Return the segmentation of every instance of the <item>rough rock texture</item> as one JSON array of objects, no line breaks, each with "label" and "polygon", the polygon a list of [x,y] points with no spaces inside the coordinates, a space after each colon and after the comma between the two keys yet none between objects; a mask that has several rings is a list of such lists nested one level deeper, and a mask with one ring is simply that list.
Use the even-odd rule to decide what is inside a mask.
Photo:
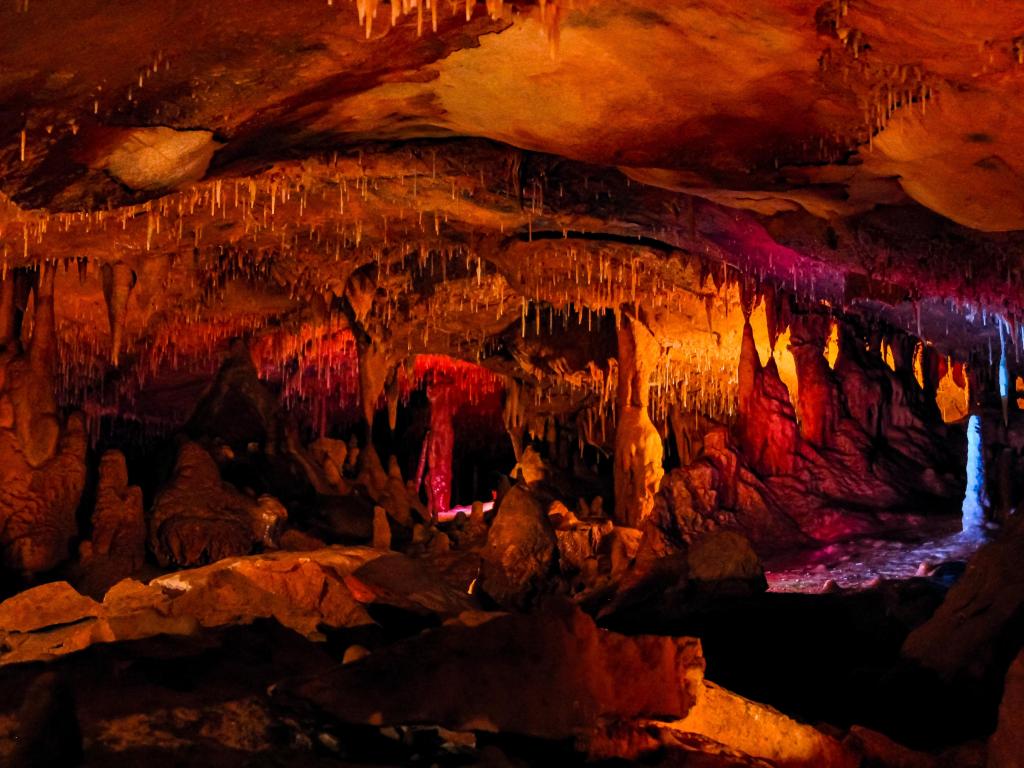
[{"label": "rough rock texture", "polygon": [[92,518],[92,535],[90,540],[81,543],[79,547],[80,565],[85,572],[88,585],[85,589],[89,594],[102,594],[109,587],[138,570],[144,564],[147,532],[141,487],[128,485],[128,473],[124,455],[120,451],[112,450],[105,452],[100,461],[96,503]]},{"label": "rough rock texture", "polygon": [[1006,677],[1002,702],[1000,706],[998,728],[989,742],[988,768],[1021,768],[1024,764],[1024,652],[1021,652],[1010,667]]},{"label": "rough rock texture", "polygon": [[255,443],[260,447],[267,446],[272,450],[283,437],[284,418],[279,401],[258,378],[257,371],[247,346],[242,341],[235,341],[226,355],[210,388],[196,405],[186,429],[195,437],[210,437],[219,439],[238,451],[244,451],[248,444]]},{"label": "rough rock texture", "polygon": [[704,668],[699,642],[690,638],[628,637],[599,630],[590,618],[567,604],[532,615],[469,614],[443,627],[400,642],[319,678],[286,682],[275,689],[274,696],[284,702],[310,706],[345,722],[373,724],[436,723],[455,730],[497,731],[560,739],[572,737],[594,728],[602,719],[682,718],[693,706]]},{"label": "rough rock texture", "polygon": [[481,552],[482,563],[480,579],[480,588],[501,605],[521,607],[530,602],[544,586],[552,570],[558,550],[556,537],[542,503],[521,483],[513,487],[502,499],[487,535],[486,542]]},{"label": "rough rock texture", "polygon": [[862,757],[862,764],[889,766],[893,768],[937,768],[941,766],[969,765],[966,761],[942,762],[934,755],[913,750],[895,742],[883,734],[863,727],[853,726],[843,743],[848,749]]},{"label": "rough rock texture", "polygon": [[392,535],[386,512],[383,507],[376,506],[374,509],[372,544],[373,548],[386,550],[391,548]]},{"label": "rough rock texture", "polygon": [[55,397],[57,352],[54,325],[54,266],[41,267],[33,287],[34,311],[32,336],[24,350],[20,341],[24,306],[29,294],[29,274],[9,271],[0,283],[0,565],[29,575],[52,568],[68,556],[69,543],[76,530],[75,514],[85,482],[85,457],[87,442],[82,416],[74,414],[62,425]]},{"label": "rough rock texture", "polygon": [[859,754],[823,731],[797,721],[767,706],[746,699],[707,681],[702,681],[695,689],[696,701],[685,717],[670,723],[640,721],[613,724],[597,731],[584,740],[591,758],[634,760],[642,764],[663,749],[700,740],[721,746],[724,752],[731,752],[737,766],[754,764],[782,768],[856,768],[861,765]]},{"label": "rough rock texture", "polygon": [[229,556],[249,554],[256,544],[273,546],[280,526],[287,517],[286,511],[272,499],[264,496],[259,502],[243,494],[221,480],[219,469],[210,455],[197,443],[185,442],[180,448],[172,480],[156,499],[149,521],[149,541],[151,550],[162,565],[191,566],[215,561]]},{"label": "rough rock texture", "polygon": [[1019,646],[1024,615],[1024,573],[1020,565],[1024,560],[1024,517],[1018,517],[1006,526],[997,538],[980,549],[969,562],[965,573],[950,591],[933,617],[910,634],[903,646],[904,655],[948,678],[961,677],[984,679],[1001,673]]},{"label": "rough rock texture", "polygon": [[322,639],[320,628],[365,626],[374,623],[365,606],[378,603],[418,615],[453,616],[476,606],[466,594],[446,586],[435,573],[401,555],[364,548],[335,548],[303,553],[276,553],[224,560],[203,568],[181,571],[144,584],[129,579],[116,584],[99,603],[82,595],[65,582],[53,582],[21,593],[0,604],[0,665],[43,660],[81,650],[93,644],[139,639],[159,635],[194,635],[202,629],[247,624],[262,618],[272,618],[284,626],[312,639]]},{"label": "rough rock texture", "polygon": [[734,446],[727,427],[712,427],[703,436],[701,450],[696,459],[686,466],[670,471],[666,476],[656,502],[660,510],[659,518],[671,519],[671,526],[684,539],[691,540],[702,532],[723,529],[741,530],[759,549],[768,551],[781,545],[791,546],[810,541],[794,520],[775,505],[765,484],[748,466]]}]

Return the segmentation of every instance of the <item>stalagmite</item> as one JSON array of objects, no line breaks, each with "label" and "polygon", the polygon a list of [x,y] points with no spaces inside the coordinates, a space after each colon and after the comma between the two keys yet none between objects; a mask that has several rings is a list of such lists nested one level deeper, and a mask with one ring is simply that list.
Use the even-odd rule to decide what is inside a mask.
[{"label": "stalagmite", "polygon": [[981,417],[976,413],[970,416],[967,428],[967,459],[966,466],[967,482],[962,507],[962,532],[964,536],[977,537],[984,531],[986,511],[989,505],[986,488],[984,450]]},{"label": "stalagmite", "polygon": [[0,563],[9,568],[29,574],[49,570],[68,556],[68,544],[76,529],[75,513],[85,482],[86,437],[82,417],[74,413],[62,428],[56,400],[56,343],[53,299],[55,266],[41,265],[36,278],[32,336],[25,353],[11,333],[18,333],[17,286],[13,292],[7,284],[19,281],[19,276],[10,274],[4,279],[0,310],[6,343],[0,351]]},{"label": "stalagmite", "polygon": [[1002,317],[997,317],[997,325],[999,334],[1000,348],[1000,357],[998,371],[998,385],[1001,404],[1004,427],[1009,427],[1009,389],[1010,385],[1008,367],[1006,343],[1006,334],[1005,321]]},{"label": "stalagmite", "polygon": [[644,321],[642,312],[624,311],[618,334],[618,385],[616,403],[618,421],[615,438],[614,477],[616,517],[626,525],[637,527],[653,510],[655,496],[664,473],[662,440],[648,413],[650,398],[650,381],[657,363],[660,347]]}]

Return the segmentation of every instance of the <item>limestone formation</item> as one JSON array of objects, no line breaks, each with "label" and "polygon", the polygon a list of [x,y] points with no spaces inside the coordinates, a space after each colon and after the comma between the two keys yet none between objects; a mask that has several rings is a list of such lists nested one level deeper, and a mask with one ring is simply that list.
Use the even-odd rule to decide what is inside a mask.
[{"label": "limestone formation", "polygon": [[145,560],[147,527],[143,509],[143,495],[140,487],[129,484],[128,471],[124,455],[119,450],[105,452],[100,461],[96,505],[92,515],[92,537],[81,543],[79,549],[80,564],[86,574],[87,592],[101,592],[118,581],[131,575],[141,568]]},{"label": "limestone formation", "polygon": [[1024,612],[1024,575],[1019,566],[1024,553],[1024,518],[1017,518],[1008,525],[999,538],[986,545],[972,558],[962,578],[949,592],[945,600],[931,619],[910,634],[903,646],[903,654],[948,678],[987,679],[994,675],[1000,676],[1008,660],[1006,655],[1019,640],[1019,628]]},{"label": "limestone formation", "polygon": [[989,741],[988,768],[1020,768],[1024,763],[1024,730],[1022,730],[1022,719],[1024,719],[1024,651],[1017,656],[1007,672],[1000,710],[997,730]]},{"label": "limestone formation", "polygon": [[619,331],[618,354],[618,390],[616,399],[618,415],[615,443],[615,500],[616,516],[625,525],[636,527],[650,514],[663,473],[662,464],[662,441],[649,417],[649,387],[659,352],[656,340],[640,318],[625,314]]},{"label": "limestone formation", "polygon": [[85,457],[87,442],[82,415],[73,414],[63,421],[55,399],[57,353],[54,320],[54,266],[41,267],[30,291],[34,301],[32,336],[24,348],[21,343],[24,306],[20,301],[28,298],[29,274],[22,272],[9,273],[2,281],[0,307],[0,561],[5,568],[28,574],[49,570],[67,558],[70,541],[77,529],[75,514],[85,482]]},{"label": "limestone formation", "polygon": [[221,480],[218,467],[209,454],[196,443],[186,442],[180,447],[173,478],[156,499],[149,521],[149,547],[162,565],[192,566],[216,561],[226,557],[249,554],[256,545],[274,547],[280,527],[288,515],[279,503],[268,498],[260,501],[248,497]]}]

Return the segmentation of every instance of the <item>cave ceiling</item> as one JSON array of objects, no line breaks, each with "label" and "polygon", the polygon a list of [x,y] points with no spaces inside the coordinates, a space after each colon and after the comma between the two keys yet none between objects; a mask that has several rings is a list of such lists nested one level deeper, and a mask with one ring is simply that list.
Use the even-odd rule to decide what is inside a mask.
[{"label": "cave ceiling", "polygon": [[377,3],[372,0],[175,0],[9,0],[0,7],[0,251],[4,271],[54,263],[63,400],[142,409],[146,387],[163,388],[162,412],[197,371],[210,372],[229,338],[248,335],[271,367],[289,356],[312,359],[372,338],[392,364],[426,352],[482,362],[497,373],[601,389],[617,316],[641,307],[664,352],[658,381],[683,382],[719,409],[735,374],[740,308],[751,294],[785,291],[799,303],[912,334],[963,361],[991,350],[999,316],[1018,344],[1024,219],[1024,64],[1024,5],[1007,1],[904,0],[900,2],[703,2],[605,1]]}]

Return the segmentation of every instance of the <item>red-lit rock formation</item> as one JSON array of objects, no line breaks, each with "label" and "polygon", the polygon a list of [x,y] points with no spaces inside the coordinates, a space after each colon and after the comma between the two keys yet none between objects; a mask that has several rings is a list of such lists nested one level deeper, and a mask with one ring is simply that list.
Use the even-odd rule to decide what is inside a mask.
[{"label": "red-lit rock formation", "polygon": [[749,322],[744,324],[738,374],[739,387],[737,400],[739,447],[754,469],[765,475],[787,475],[793,472],[798,450],[799,432],[794,411],[786,388],[779,377],[774,357],[762,369]]},{"label": "red-lit rock formation", "polygon": [[834,437],[838,420],[841,414],[838,396],[828,364],[823,354],[828,334],[828,320],[824,315],[793,315],[789,347],[794,358],[800,394],[795,404],[796,416],[801,438],[816,447],[824,448],[829,446]]},{"label": "red-lit rock formation", "polygon": [[825,541],[877,527],[873,514],[924,506],[926,500],[954,494],[952,448],[942,440],[945,430],[932,398],[909,392],[899,373],[891,371],[878,356],[868,356],[850,330],[842,331],[835,371],[831,371],[823,355],[826,324],[821,318],[798,316],[793,321],[793,348],[799,391],[795,410],[772,357],[762,367],[749,323],[744,326],[739,373],[737,462],[724,432],[708,445],[700,462],[687,466],[669,488],[669,502],[684,531],[702,526],[693,516],[694,509],[724,525],[738,525],[763,545],[786,544],[786,531],[794,521],[806,535]]},{"label": "red-lit rock formation", "polygon": [[427,438],[427,472],[425,480],[427,490],[428,512],[432,519],[436,520],[442,515],[447,513],[451,503],[452,463],[454,444],[454,435],[452,423],[453,412],[456,406],[451,388],[442,382],[433,381],[428,384],[427,395],[430,405],[430,428]]}]

